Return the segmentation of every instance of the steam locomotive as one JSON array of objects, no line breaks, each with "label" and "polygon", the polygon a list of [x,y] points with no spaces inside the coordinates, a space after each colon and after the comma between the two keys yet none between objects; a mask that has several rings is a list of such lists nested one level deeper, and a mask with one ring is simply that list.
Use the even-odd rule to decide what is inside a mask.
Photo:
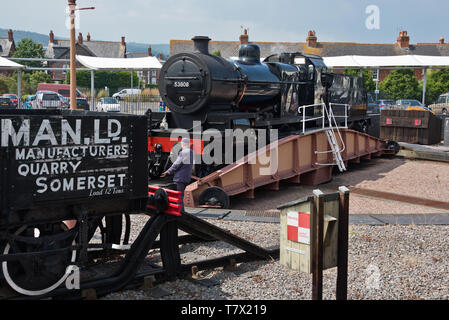
[{"label": "steam locomotive", "polygon": [[[345,104],[349,106],[347,122],[350,128],[365,132],[370,124],[370,119],[367,115],[367,95],[360,77],[329,73],[321,57],[299,53],[285,53],[272,55],[261,61],[260,48],[253,43],[240,46],[238,58],[227,60],[209,53],[208,45],[210,38],[198,36],[192,39],[194,43],[194,52],[176,54],[168,59],[160,72],[159,89],[161,97],[171,112],[157,113],[149,112],[149,150],[150,176],[157,179],[173,159],[177,153],[177,140],[170,139],[174,128],[182,128],[193,134],[196,125],[200,124],[202,130],[215,129],[223,132],[228,129],[253,129],[257,140],[257,129],[277,129],[279,137],[302,133],[301,129],[306,127],[310,129],[321,125],[317,119],[322,115],[323,109],[320,104],[336,104],[332,110],[342,124],[344,120]],[[206,165],[200,161],[195,167],[197,176],[202,177],[216,170],[220,165]],[[196,153],[201,153],[207,142],[190,135],[195,140],[202,140],[193,146]]]}]

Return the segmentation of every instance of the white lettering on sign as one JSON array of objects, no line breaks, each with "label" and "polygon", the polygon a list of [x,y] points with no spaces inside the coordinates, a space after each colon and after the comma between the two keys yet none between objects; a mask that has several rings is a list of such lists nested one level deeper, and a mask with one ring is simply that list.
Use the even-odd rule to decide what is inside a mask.
[{"label": "white lettering on sign", "polygon": [[29,182],[35,185],[32,191],[34,196],[50,193],[57,193],[66,192],[75,196],[81,196],[74,192],[83,192],[89,197],[109,195],[118,195],[128,192],[129,146],[126,142],[127,138],[122,131],[123,125],[119,119],[112,119],[78,118],[57,120],[53,118],[46,119],[31,117],[27,119],[17,117],[9,119],[1,119],[0,139],[1,147],[15,147],[12,156],[16,163],[15,169],[18,177],[22,177],[25,189],[30,186]]},{"label": "white lettering on sign", "polygon": [[188,88],[190,87],[190,83],[186,81],[178,81],[174,82],[174,87],[177,88]]},{"label": "white lettering on sign", "polygon": [[[55,135],[55,122],[51,123],[49,119],[44,119],[37,125],[33,122],[33,126],[39,128],[35,134],[31,132],[31,119],[22,119],[21,123],[13,124],[12,119],[1,119],[0,123],[1,127],[1,147],[17,146],[30,147],[30,142],[33,147],[38,146],[41,142],[45,142],[49,143],[53,146],[70,144],[75,145],[88,145],[91,141],[91,136],[83,137],[82,126],[82,119],[76,119],[74,125],[71,125],[67,119],[62,119],[58,128],[58,133],[60,127],[60,134]],[[94,127],[93,144],[108,144],[112,141],[118,141],[122,132],[122,126],[119,120],[115,119],[93,119]],[[122,137],[122,143],[126,143],[126,137]],[[103,132],[107,137],[102,136],[101,128],[104,128]]]},{"label": "white lettering on sign", "polygon": [[18,146],[21,142],[23,138],[23,145],[29,146],[30,140],[30,121],[27,119],[23,121],[17,133],[13,127],[11,119],[1,119],[1,147],[7,147],[9,142],[9,137],[11,137],[12,142],[13,146]]}]

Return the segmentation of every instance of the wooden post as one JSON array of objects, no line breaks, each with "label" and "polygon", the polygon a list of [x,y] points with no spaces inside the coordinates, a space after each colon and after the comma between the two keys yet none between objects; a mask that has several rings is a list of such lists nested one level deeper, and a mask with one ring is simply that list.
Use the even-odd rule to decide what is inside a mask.
[{"label": "wooden post", "polygon": [[348,188],[344,187],[340,187],[339,190],[340,196],[338,230],[338,245],[337,272],[336,295],[336,300],[347,300],[347,290],[348,268],[348,237],[349,229],[348,231],[349,219],[349,196],[350,192]]},{"label": "wooden post", "polygon": [[314,190],[314,203],[312,223],[313,233],[313,240],[312,238],[313,248],[312,273],[313,273],[312,288],[312,300],[322,300],[323,278],[323,237],[324,215],[324,194],[319,190]]},{"label": "wooden post", "polygon": [[75,16],[76,0],[68,0],[69,9],[70,15],[70,110],[77,110],[76,95],[76,56],[75,33]]}]

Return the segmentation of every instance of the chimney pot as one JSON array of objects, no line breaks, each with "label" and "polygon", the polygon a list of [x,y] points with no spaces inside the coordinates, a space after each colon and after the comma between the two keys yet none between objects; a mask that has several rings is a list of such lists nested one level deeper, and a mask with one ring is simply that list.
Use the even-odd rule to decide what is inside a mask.
[{"label": "chimney pot", "polygon": [[317,41],[316,32],[313,30],[309,30],[308,35],[306,39],[306,40],[308,47],[316,47],[317,45]]},{"label": "chimney pot", "polygon": [[407,31],[403,31],[399,33],[399,37],[397,39],[397,44],[402,48],[408,48],[409,46],[410,37],[408,36]]},{"label": "chimney pot", "polygon": [[240,36],[239,40],[240,40],[241,45],[246,44],[250,43],[249,42],[248,30],[246,29],[244,29],[244,34]]},{"label": "chimney pot", "polygon": [[82,33],[79,33],[78,39],[78,43],[81,44],[83,44],[83,38]]},{"label": "chimney pot", "polygon": [[9,29],[8,32],[8,39],[11,43],[13,40],[13,33],[12,29]]}]

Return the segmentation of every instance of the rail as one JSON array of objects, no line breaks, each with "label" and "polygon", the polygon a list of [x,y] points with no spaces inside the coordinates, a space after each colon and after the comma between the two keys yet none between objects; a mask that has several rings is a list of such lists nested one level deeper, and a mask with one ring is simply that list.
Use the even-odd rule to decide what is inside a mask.
[{"label": "rail", "polygon": [[[302,133],[305,134],[306,132],[306,122],[321,120],[322,125],[322,129],[332,129],[339,128],[336,118],[344,118],[344,128],[348,128],[348,122],[349,114],[348,116],[349,105],[347,104],[330,103],[328,109],[325,103],[318,104],[306,105],[298,107],[298,113],[303,116],[301,121],[302,125]],[[313,108],[314,111],[316,107],[321,108],[321,115],[316,117],[308,118],[306,116],[306,108]],[[343,107],[344,111],[344,115],[335,115],[334,110],[333,112],[334,107]],[[332,119],[336,127],[334,128],[332,124]],[[326,118],[328,122],[326,127]]]}]

